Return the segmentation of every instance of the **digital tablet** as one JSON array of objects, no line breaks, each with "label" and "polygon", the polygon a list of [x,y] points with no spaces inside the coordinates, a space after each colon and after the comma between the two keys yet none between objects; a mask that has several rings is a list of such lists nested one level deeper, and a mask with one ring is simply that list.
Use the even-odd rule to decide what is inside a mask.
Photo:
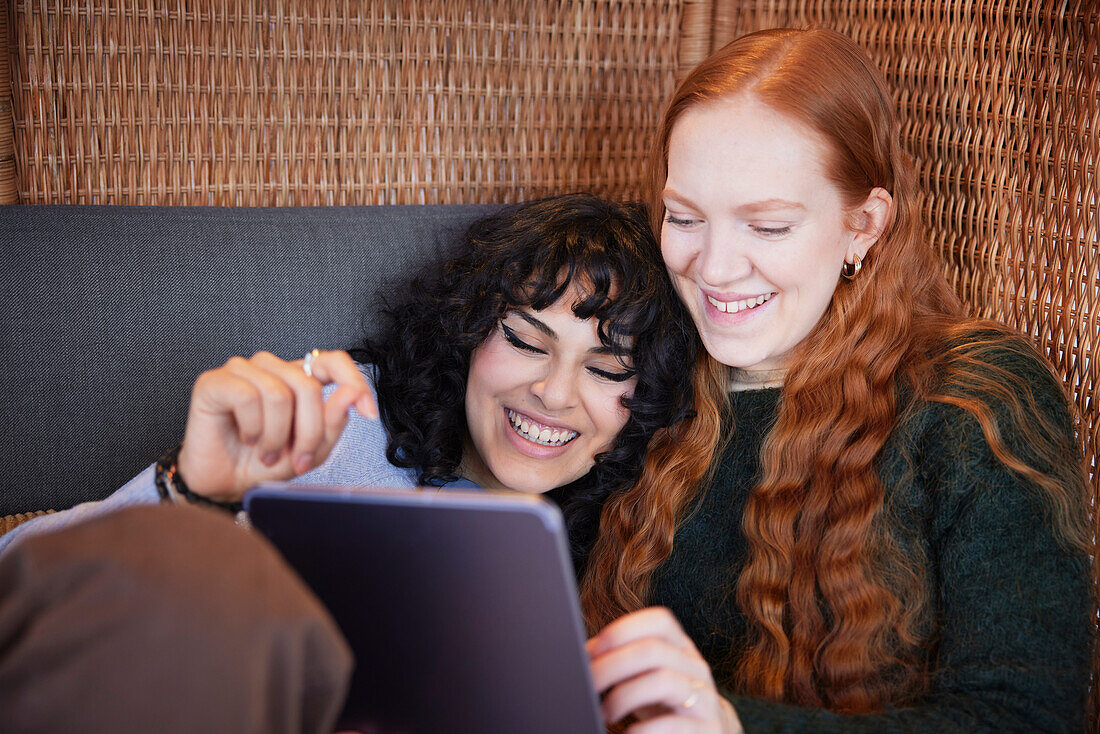
[{"label": "digital tablet", "polygon": [[541,498],[512,493],[346,488],[267,484],[248,492],[244,505],[255,528],[267,536],[331,612],[354,651],[356,667],[339,728],[374,734],[602,734],[603,730],[590,674],[574,574],[559,510]]}]

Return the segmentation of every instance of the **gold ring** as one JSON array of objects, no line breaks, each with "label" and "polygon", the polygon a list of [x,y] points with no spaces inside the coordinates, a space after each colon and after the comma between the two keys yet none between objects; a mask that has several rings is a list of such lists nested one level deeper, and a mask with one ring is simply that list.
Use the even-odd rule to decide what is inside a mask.
[{"label": "gold ring", "polygon": [[308,377],[312,377],[312,369],[313,363],[320,353],[320,349],[313,349],[304,357],[302,366],[303,370]]},{"label": "gold ring", "polygon": [[700,691],[706,686],[703,682],[697,680],[692,682],[691,688],[691,692],[685,700],[681,704],[681,708],[686,709],[692,708],[698,701],[700,695]]}]

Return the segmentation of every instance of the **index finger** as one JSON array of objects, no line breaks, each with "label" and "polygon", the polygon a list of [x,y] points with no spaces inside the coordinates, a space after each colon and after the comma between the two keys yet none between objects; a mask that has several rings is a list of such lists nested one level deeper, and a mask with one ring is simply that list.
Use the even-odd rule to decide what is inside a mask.
[{"label": "index finger", "polygon": [[374,419],[378,418],[378,408],[374,394],[358,366],[345,351],[319,351],[313,360],[311,366],[311,375],[324,385],[336,383],[339,390],[357,393],[353,403],[357,411],[363,416]]},{"label": "index finger", "polygon": [[620,617],[605,627],[598,633],[587,641],[586,647],[590,656],[595,657],[615,649],[646,638],[659,638],[680,647],[690,640],[671,611],[664,607],[650,607]]}]

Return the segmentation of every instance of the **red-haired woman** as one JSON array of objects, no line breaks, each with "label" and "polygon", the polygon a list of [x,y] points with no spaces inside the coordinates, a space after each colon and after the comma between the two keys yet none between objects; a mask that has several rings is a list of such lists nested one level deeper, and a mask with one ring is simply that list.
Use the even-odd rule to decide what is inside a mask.
[{"label": "red-haired woman", "polygon": [[1091,646],[1090,524],[1083,469],[1062,384],[1026,340],[994,324],[969,319],[935,262],[920,221],[919,195],[888,90],[880,74],[857,45],[835,32],[776,30],[744,36],[707,59],[683,81],[668,107],[654,148],[652,214],[666,264],[711,357],[696,376],[698,417],[655,438],[641,484],[607,502],[581,590],[590,625],[601,630],[589,643],[607,721],[628,723],[630,732],[1081,731]]}]

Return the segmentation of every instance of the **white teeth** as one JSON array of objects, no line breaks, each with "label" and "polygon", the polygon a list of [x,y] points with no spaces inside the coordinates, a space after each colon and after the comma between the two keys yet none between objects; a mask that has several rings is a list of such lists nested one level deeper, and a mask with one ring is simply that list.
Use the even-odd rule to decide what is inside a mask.
[{"label": "white teeth", "polygon": [[559,429],[544,428],[532,423],[527,419],[522,417],[514,411],[509,409],[508,414],[509,421],[516,432],[524,438],[540,445],[559,446],[566,444],[578,435],[575,431]]},{"label": "white teeth", "polygon": [[771,299],[776,293],[769,293],[760,295],[756,297],[734,301],[720,301],[708,295],[707,298],[708,302],[721,312],[734,313],[759,306]]}]

